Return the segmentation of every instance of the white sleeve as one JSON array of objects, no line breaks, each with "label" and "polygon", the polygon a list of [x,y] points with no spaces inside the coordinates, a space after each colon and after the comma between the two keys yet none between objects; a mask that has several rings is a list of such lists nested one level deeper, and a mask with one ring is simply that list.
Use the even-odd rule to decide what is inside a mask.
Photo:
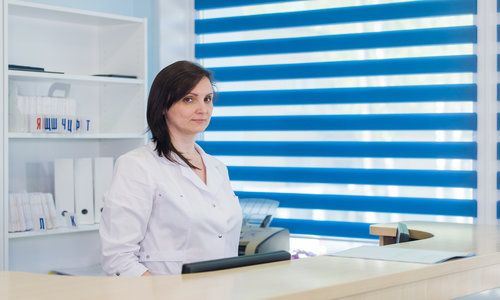
[{"label": "white sleeve", "polygon": [[145,235],[153,204],[154,187],[148,173],[147,163],[138,157],[128,156],[121,156],[116,163],[115,172],[110,189],[105,198],[100,224],[101,254],[103,270],[109,275],[126,276],[141,276],[147,269],[139,260],[140,241],[142,241]]}]

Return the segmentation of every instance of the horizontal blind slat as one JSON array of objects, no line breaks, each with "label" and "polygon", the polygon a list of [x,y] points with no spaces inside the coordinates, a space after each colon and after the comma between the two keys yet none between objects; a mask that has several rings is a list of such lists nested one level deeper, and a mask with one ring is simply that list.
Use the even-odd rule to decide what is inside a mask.
[{"label": "horizontal blind slat", "polygon": [[270,199],[279,201],[279,207],[286,208],[310,209],[336,210],[373,212],[396,213],[421,214],[440,215],[473,217],[477,217],[477,201],[466,199],[444,199],[422,198],[396,197],[364,196],[340,195],[314,194],[275,193],[255,192],[247,192],[237,191],[236,194],[240,199],[247,198],[255,198]]},{"label": "horizontal blind slat", "polygon": [[230,42],[203,44],[196,44],[195,54],[198,59],[220,57],[254,55],[310,52],[319,51],[325,51],[382,48],[414,46],[454,44],[477,43],[477,30],[476,26],[462,26],[460,27],[438,28],[381,32],[337,35],[296,38],[291,38],[234,42]]},{"label": "horizontal blind slat", "polygon": [[388,20],[457,15],[476,14],[477,10],[476,0],[428,0],[424,1],[417,1],[387,4],[369,5],[293,12],[264,14],[260,15],[229,17],[195,20],[195,30],[196,34],[203,34],[236,31],[292,27],[331,24],[362,22],[381,20]]},{"label": "horizontal blind slat", "polygon": [[477,126],[477,115],[474,113],[453,113],[447,114],[443,113],[441,114],[413,114],[367,115],[325,115],[303,116],[269,116],[247,117],[213,117],[206,131],[238,131],[301,130],[476,130]]},{"label": "horizontal blind slat", "polygon": [[371,239],[377,239],[379,238],[369,234],[369,223],[353,222],[329,221],[319,221],[295,219],[284,219],[274,218],[270,225],[273,227],[279,227],[286,228],[293,234],[302,234],[326,236],[347,237]]},{"label": "horizontal blind slat", "polygon": [[307,157],[376,157],[399,158],[417,158],[476,159],[477,155],[477,147],[475,142],[240,142],[200,141],[197,143],[209,154],[219,156],[284,156]]},{"label": "horizontal blind slat", "polygon": [[214,75],[216,81],[236,81],[259,80],[286,79],[311,78],[338,77],[362,76],[414,74],[447,73],[476,72],[477,68],[477,57],[474,55],[457,55],[453,56],[443,56],[416,58],[382,59],[351,61],[308,63],[267,65],[249,66],[227,67],[210,68]]},{"label": "horizontal blind slat", "polygon": [[229,169],[230,180],[249,181],[280,182],[313,183],[346,184],[360,184],[414,186],[444,187],[473,188],[477,188],[477,173],[474,171],[447,171],[380,169],[358,169],[336,168],[308,168],[286,167],[244,167],[231,166],[227,168]]},{"label": "horizontal blind slat", "polygon": [[213,9],[224,8],[238,6],[256,5],[261,4],[267,4],[284,2],[299,1],[303,0],[229,0],[231,1],[225,0],[195,0],[195,10]]},{"label": "horizontal blind slat", "polygon": [[225,92],[217,93],[215,102],[216,106],[275,105],[318,104],[368,103],[420,102],[443,101],[471,101],[475,102],[477,98],[477,88],[476,84],[449,84],[445,85],[398,86],[380,87],[340,88],[314,89],[286,90],[245,91]]}]

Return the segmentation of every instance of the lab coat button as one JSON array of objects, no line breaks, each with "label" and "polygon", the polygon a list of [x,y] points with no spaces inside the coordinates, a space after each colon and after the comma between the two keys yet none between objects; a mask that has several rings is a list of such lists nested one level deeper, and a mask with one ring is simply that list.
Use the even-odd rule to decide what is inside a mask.
[{"label": "lab coat button", "polygon": [[212,205],[214,209],[216,206],[216,204],[214,203]]},{"label": "lab coat button", "polygon": [[222,238],[223,236],[219,234],[218,237],[218,238]]},{"label": "lab coat button", "polygon": [[150,255],[146,255],[146,259],[149,259],[150,257]]},{"label": "lab coat button", "polygon": [[116,276],[120,276],[120,273],[118,272],[115,273]]}]

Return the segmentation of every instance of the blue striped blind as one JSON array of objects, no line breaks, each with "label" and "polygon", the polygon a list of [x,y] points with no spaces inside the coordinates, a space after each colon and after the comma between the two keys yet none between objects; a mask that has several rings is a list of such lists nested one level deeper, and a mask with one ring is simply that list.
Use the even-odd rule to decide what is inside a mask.
[{"label": "blue striped blind", "polygon": [[473,49],[478,37],[473,18],[476,13],[476,0],[424,0],[412,1],[392,0],[352,1],[298,1],[246,0],[230,1],[196,0],[197,18],[194,25],[197,38],[195,53],[197,60],[214,73],[218,91],[214,116],[200,144],[207,152],[227,163],[233,186],[240,197],[276,199],[281,205],[271,225],[289,228],[292,234],[356,238],[371,238],[368,229],[372,223],[413,219],[462,222],[472,222],[477,213],[474,191],[478,183],[474,166],[477,150],[474,134],[478,125],[474,108],[477,92],[474,76],[478,62]]}]

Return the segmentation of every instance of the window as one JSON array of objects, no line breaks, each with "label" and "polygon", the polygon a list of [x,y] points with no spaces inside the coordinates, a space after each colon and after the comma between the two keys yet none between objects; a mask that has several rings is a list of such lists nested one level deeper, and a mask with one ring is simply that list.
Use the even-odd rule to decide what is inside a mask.
[{"label": "window", "polygon": [[228,165],[233,186],[239,196],[277,199],[281,204],[272,226],[288,227],[293,234],[327,237],[372,239],[368,231],[369,224],[407,220],[426,220],[471,223],[477,215],[475,192],[477,185],[476,163],[477,151],[476,139],[477,117],[475,111],[477,58],[475,52],[477,29],[475,25],[476,0],[439,0],[400,1],[395,0],[305,1],[220,1],[196,0],[197,18],[195,26],[197,36],[196,59],[214,72],[219,93],[211,125],[200,143],[208,153],[215,155]]}]

